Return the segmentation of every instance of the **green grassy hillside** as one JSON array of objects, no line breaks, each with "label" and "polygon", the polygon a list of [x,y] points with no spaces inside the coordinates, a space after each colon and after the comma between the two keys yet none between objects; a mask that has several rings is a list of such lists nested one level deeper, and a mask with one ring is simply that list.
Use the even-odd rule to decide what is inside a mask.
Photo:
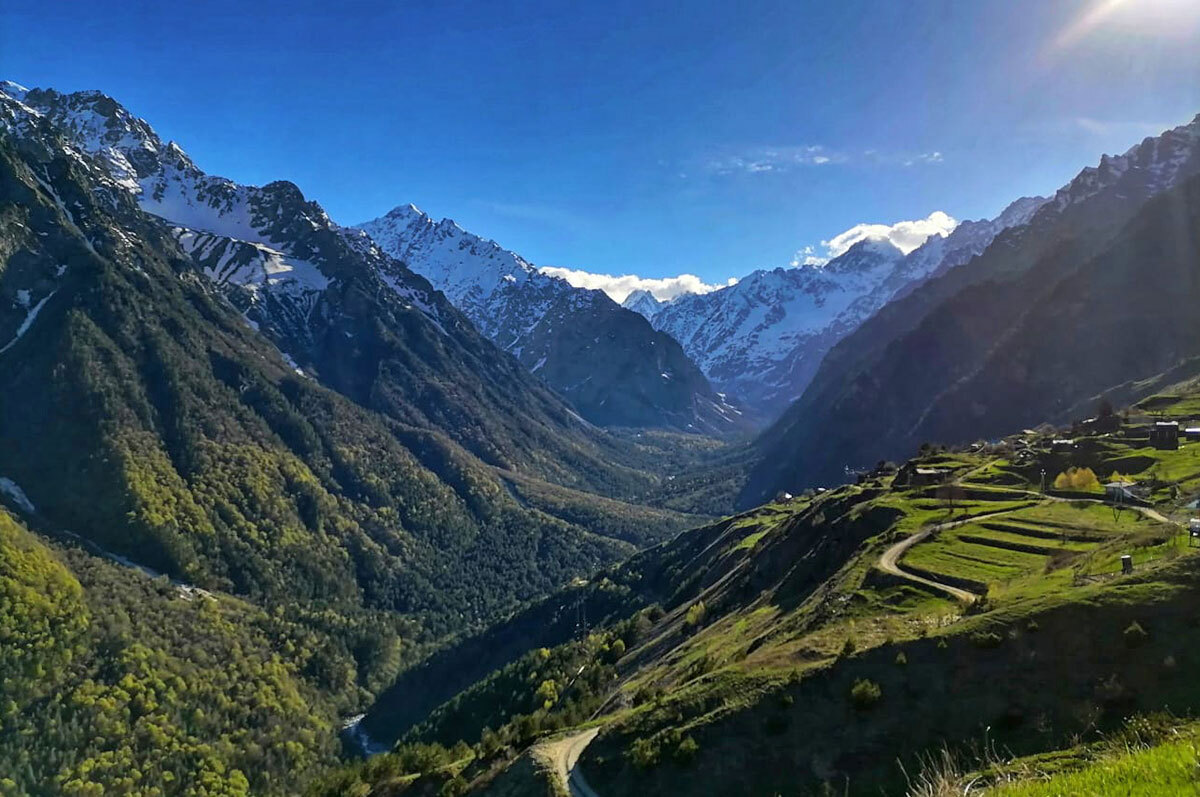
[{"label": "green grassy hillside", "polygon": [[[987,765],[986,748],[1005,761],[1067,748],[1119,731],[1128,716],[1170,708],[1183,716],[1200,708],[1200,692],[1187,676],[1200,635],[1192,612],[1200,593],[1195,554],[1179,525],[1196,490],[1198,443],[1163,452],[1145,445],[1146,416],[1137,408],[1109,434],[1081,429],[1069,452],[1051,446],[1066,430],[1046,430],[954,452],[930,450],[914,464],[944,471],[950,486],[908,486],[884,468],[854,484],[777,503],[688,532],[441,655],[441,669],[453,684],[456,665],[493,672],[434,710],[425,689],[417,711],[401,696],[377,706],[373,720],[386,739],[389,717],[396,720],[405,744],[461,740],[473,746],[471,761],[456,774],[464,787],[484,788],[494,762],[572,724],[602,728],[581,757],[581,769],[599,794],[708,794],[903,793],[943,750],[967,772]],[[1050,485],[1063,470],[1087,467],[1106,478],[1115,471],[1136,483],[1146,507],[1106,505],[1100,490],[1047,495],[1039,491],[1043,469]],[[538,690],[547,679],[559,686],[563,666],[596,673],[587,690],[540,702]],[[431,681],[401,679],[396,686],[418,693]],[[1120,573],[1124,555],[1134,558],[1134,574]],[[894,573],[883,566],[897,550]],[[577,618],[590,618],[586,638]]]}]

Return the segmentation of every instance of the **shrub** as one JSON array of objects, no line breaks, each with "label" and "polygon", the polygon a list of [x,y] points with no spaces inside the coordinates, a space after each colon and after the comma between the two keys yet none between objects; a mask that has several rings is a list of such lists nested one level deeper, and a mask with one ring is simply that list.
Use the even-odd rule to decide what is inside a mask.
[{"label": "shrub", "polygon": [[687,763],[693,760],[699,750],[698,744],[690,735],[681,740],[675,750],[674,755],[676,761],[683,763]]},{"label": "shrub", "polygon": [[853,705],[856,709],[865,710],[870,708],[880,701],[882,694],[882,689],[878,684],[868,679],[859,679],[854,682],[850,692],[850,698]]},{"label": "shrub", "polygon": [[907,665],[908,662],[907,657],[903,650],[897,653],[895,660],[895,664],[901,666]]},{"label": "shrub", "polygon": [[460,797],[466,793],[468,789],[468,782],[459,774],[444,783],[439,793],[439,797]]},{"label": "shrub", "polygon": [[535,693],[535,702],[545,708],[549,708],[558,700],[558,691],[556,682],[552,679],[545,679],[540,685]]},{"label": "shrub", "polygon": [[610,645],[609,652],[611,661],[616,662],[626,653],[626,645],[624,641],[618,638]]},{"label": "shrub", "polygon": [[629,756],[634,765],[641,769],[647,769],[656,765],[659,761],[660,753],[658,746],[655,742],[649,739],[637,739],[632,744],[629,750]]},{"label": "shrub", "polygon": [[991,610],[991,605],[986,587],[985,591],[967,606],[964,613],[972,616],[986,613]]},{"label": "shrub", "polygon": [[847,638],[842,647],[839,655],[844,658],[852,657],[856,650],[856,646],[852,638]]},{"label": "shrub", "polygon": [[1026,631],[1032,633],[1036,632],[1040,629],[1040,625],[1035,621],[1037,620],[1030,618],[1026,625]]},{"label": "shrub", "polygon": [[1061,473],[1055,478],[1054,485],[1055,489],[1064,490],[1087,491],[1094,491],[1100,488],[1099,480],[1091,468],[1077,468],[1073,467]]},{"label": "shrub", "polygon": [[482,732],[479,747],[481,758],[490,759],[500,751],[503,746],[503,742],[499,735],[489,727],[485,727]]},{"label": "shrub", "polygon": [[641,687],[634,695],[633,700],[634,706],[639,706],[647,703],[659,701],[665,692],[661,686],[655,684],[651,684]]},{"label": "shrub", "polygon": [[706,608],[703,601],[698,601],[688,608],[685,619],[685,622],[688,627],[696,627],[703,621],[706,613]]},{"label": "shrub", "polygon": [[1123,635],[1126,646],[1132,648],[1139,647],[1148,640],[1149,634],[1137,621],[1134,621],[1124,630]]}]

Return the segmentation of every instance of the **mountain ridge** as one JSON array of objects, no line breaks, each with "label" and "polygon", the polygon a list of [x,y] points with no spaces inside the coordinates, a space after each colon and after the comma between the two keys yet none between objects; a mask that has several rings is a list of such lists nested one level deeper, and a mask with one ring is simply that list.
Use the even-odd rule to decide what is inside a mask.
[{"label": "mountain ridge", "polygon": [[[6,115],[18,131],[40,118],[64,132],[72,145],[95,156],[116,189],[129,193],[143,210],[168,220],[174,238],[216,283],[252,328],[268,337],[301,371],[367,406],[403,421],[441,429],[490,464],[503,468],[528,469],[570,487],[594,487],[598,476],[611,484],[634,476],[619,463],[629,452],[586,422],[513,359],[497,351],[452,304],[425,280],[380,250],[364,232],[335,224],[319,204],[306,198],[294,184],[281,180],[256,188],[206,174],[174,143],[164,144],[150,125],[97,90],[64,95],[53,90],[21,89],[22,101],[5,96]],[[447,369],[454,371],[462,390],[436,375]]]},{"label": "mountain ridge", "polygon": [[655,330],[639,315],[624,309],[602,292],[575,287],[560,278],[544,274],[515,252],[466,231],[450,218],[436,222],[412,204],[398,206],[380,218],[357,225],[387,252],[427,278],[487,336],[569,400],[589,421],[606,426],[656,426],[721,435],[745,431],[746,423],[736,408],[711,389],[706,378],[671,337]]},{"label": "mountain ridge", "polygon": [[1025,223],[1044,199],[1037,197],[1015,200],[994,220],[962,222],[946,236],[935,234],[907,254],[885,240],[866,238],[826,263],[754,271],[734,284],[706,294],[682,296],[654,310],[650,323],[677,338],[718,388],[743,397],[748,405],[769,419],[777,416],[805,390],[826,352],[891,300],[981,251],[1004,228]]},{"label": "mountain ridge", "polygon": [[[1098,166],[1085,168],[1038,209],[1026,224],[1006,229],[979,255],[925,283],[886,306],[832,349],[803,395],[762,439],[762,459],[742,497],[743,506],[751,504],[779,489],[838,478],[843,467],[867,467],[878,459],[902,456],[916,446],[932,401],[972,376],[991,351],[1019,329],[1022,313],[1075,269],[1105,253],[1152,200],[1200,173],[1200,114],[1192,122],[1143,140],[1120,156],[1103,156]],[[1061,420],[1057,413],[1114,384],[1097,387],[1086,395],[1049,394],[1066,405],[1058,409],[1038,398],[1039,420]],[[862,412],[866,401],[875,402],[870,432],[863,423],[847,427],[847,419]],[[937,435],[954,442],[962,432],[943,425]],[[903,364],[916,358],[930,367],[914,370]],[[1162,296],[1164,309],[1174,307],[1171,294]],[[821,446],[823,461],[817,461],[812,447]],[[1027,406],[1034,396],[1030,394],[1020,401]]]}]

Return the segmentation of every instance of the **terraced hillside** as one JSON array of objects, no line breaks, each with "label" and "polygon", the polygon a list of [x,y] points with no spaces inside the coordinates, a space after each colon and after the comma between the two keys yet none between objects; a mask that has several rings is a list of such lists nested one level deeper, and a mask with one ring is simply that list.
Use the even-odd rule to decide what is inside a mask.
[{"label": "terraced hillside", "polygon": [[910,548],[898,563],[903,570],[990,597],[1025,589],[1046,589],[1061,581],[1116,571],[1120,566],[1120,557],[1134,541],[1139,558],[1147,558],[1161,552],[1157,548],[1176,539],[1179,529],[1128,510],[1118,514],[1100,503],[1063,501],[1044,502],[994,517],[981,518],[938,533]]}]

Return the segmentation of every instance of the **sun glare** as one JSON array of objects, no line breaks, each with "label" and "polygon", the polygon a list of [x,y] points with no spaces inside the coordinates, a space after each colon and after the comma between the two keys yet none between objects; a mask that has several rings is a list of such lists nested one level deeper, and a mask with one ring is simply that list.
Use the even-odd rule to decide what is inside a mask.
[{"label": "sun glare", "polygon": [[1200,22],[1200,3],[1196,0],[1093,0],[1054,40],[1055,49],[1067,48],[1078,43],[1092,34],[1103,29],[1109,29],[1139,34],[1176,38],[1187,36]]}]

